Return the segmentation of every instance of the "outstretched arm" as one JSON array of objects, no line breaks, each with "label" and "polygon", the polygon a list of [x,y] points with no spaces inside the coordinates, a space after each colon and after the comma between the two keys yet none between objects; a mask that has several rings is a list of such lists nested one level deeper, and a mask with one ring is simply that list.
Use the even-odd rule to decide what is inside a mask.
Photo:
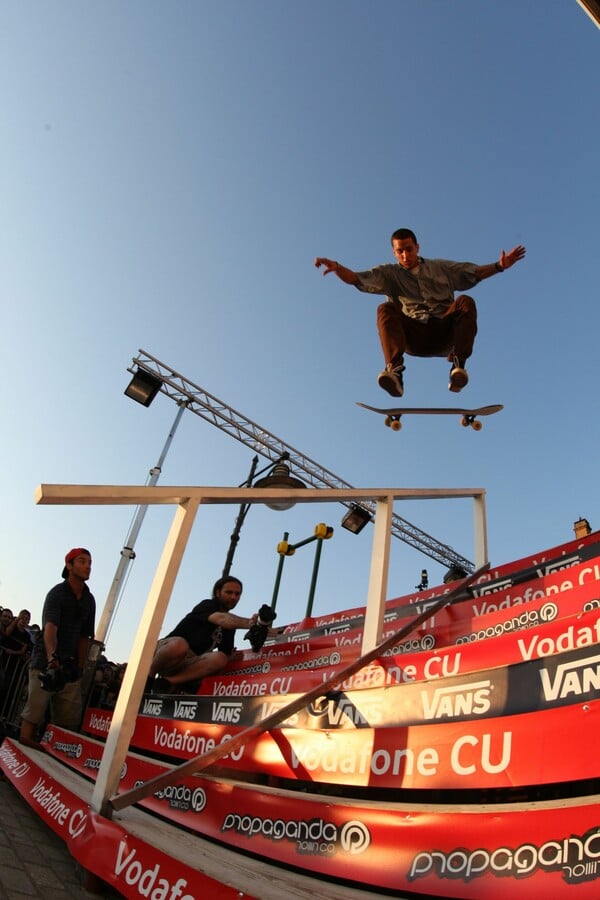
[{"label": "outstretched arm", "polygon": [[521,245],[517,245],[507,254],[503,249],[498,262],[492,263],[477,267],[477,271],[479,280],[483,280],[512,267],[517,262],[524,258],[526,251],[525,247]]},{"label": "outstretched arm", "polygon": [[314,264],[316,268],[324,267],[323,276],[333,272],[345,283],[349,285],[355,285],[358,280],[356,273],[336,261],[331,260],[327,258],[317,257]]},{"label": "outstretched arm", "polygon": [[242,617],[230,612],[214,612],[208,616],[208,621],[221,627],[227,630],[234,630],[238,628],[249,628],[257,620],[257,613],[249,618]]}]

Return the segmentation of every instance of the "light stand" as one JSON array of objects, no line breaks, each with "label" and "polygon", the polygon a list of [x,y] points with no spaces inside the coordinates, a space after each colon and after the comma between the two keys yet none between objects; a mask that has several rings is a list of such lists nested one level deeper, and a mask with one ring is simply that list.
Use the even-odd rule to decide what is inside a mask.
[{"label": "light stand", "polygon": [[[100,644],[105,645],[113,616],[119,601],[125,582],[125,577],[131,563],[135,558],[134,547],[148,507],[144,506],[138,506],[121,552],[121,556],[96,630],[95,641]],[[187,406],[186,401],[180,401],[176,415],[159,458],[155,466],[149,470],[149,477],[146,482],[146,486],[154,486],[158,482],[162,469],[163,464],[182,416]],[[137,399],[145,407],[150,403]]]},{"label": "light stand", "polygon": [[[285,463],[289,458],[289,453],[285,452],[275,461],[270,463],[257,472],[258,456],[254,456],[248,478],[238,487],[279,487],[283,488],[292,487],[304,488],[305,484],[298,479],[292,478],[289,474],[289,468]],[[225,576],[230,574],[233,559],[239,540],[240,532],[251,503],[242,503],[240,507],[233,531],[231,535],[228,551],[222,575]],[[274,510],[287,510],[294,505],[293,501],[271,501],[265,505]],[[266,472],[270,473],[254,482],[255,477],[262,476]]]}]

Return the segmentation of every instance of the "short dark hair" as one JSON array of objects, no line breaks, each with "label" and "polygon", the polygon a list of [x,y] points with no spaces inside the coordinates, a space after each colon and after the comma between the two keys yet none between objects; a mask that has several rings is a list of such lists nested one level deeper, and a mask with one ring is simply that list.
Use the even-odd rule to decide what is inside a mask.
[{"label": "short dark hair", "polygon": [[395,240],[412,239],[416,245],[418,242],[415,233],[411,229],[405,228],[400,228],[395,231],[391,236],[391,243]]},{"label": "short dark hair", "polygon": [[213,586],[212,593],[212,598],[217,600],[217,592],[221,590],[224,585],[229,582],[234,582],[238,584],[241,590],[243,589],[243,585],[240,579],[234,576],[223,576],[215,582]]}]

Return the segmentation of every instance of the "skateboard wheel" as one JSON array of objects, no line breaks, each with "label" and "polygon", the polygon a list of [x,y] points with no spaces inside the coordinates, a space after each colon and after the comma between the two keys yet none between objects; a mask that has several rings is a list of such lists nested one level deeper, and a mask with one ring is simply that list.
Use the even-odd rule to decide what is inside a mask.
[{"label": "skateboard wheel", "polygon": [[385,420],[384,418],[384,423],[386,427],[390,427],[392,423],[392,420],[390,416],[386,416]]},{"label": "skateboard wheel", "polygon": [[276,550],[279,555],[285,556],[289,554],[289,542],[283,541],[278,543]]},{"label": "skateboard wheel", "polygon": [[483,423],[478,420],[476,420],[472,422],[472,428],[476,431],[480,431],[483,427]]},{"label": "skateboard wheel", "polygon": [[402,425],[400,419],[396,419],[391,421],[390,426],[393,431],[398,431],[401,429]]},{"label": "skateboard wheel", "polygon": [[464,427],[468,427],[470,423],[468,417],[464,416],[461,420],[461,425]]},{"label": "skateboard wheel", "polygon": [[328,526],[324,523],[320,523],[315,526],[314,533],[315,537],[323,539],[327,537]]}]

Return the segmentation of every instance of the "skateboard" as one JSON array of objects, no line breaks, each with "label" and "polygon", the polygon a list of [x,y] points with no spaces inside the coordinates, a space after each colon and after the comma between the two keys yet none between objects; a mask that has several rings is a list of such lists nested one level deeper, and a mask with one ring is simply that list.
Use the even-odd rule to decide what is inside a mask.
[{"label": "skateboard", "polygon": [[367,409],[385,416],[384,424],[394,431],[400,430],[402,426],[401,419],[403,415],[415,414],[426,415],[461,415],[461,425],[465,427],[470,426],[476,431],[480,431],[484,425],[477,417],[495,414],[505,408],[500,404],[492,405],[471,409],[457,407],[433,408],[412,408],[408,407],[386,408],[379,408],[358,402],[358,406]]}]

